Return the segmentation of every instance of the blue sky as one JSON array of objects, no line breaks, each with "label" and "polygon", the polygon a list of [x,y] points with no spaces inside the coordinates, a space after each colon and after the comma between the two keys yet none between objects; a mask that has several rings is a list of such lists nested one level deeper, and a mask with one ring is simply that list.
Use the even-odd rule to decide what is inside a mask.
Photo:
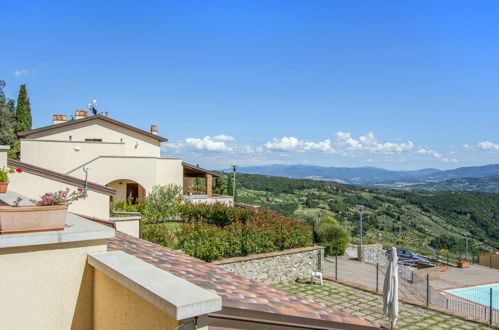
[{"label": "blue sky", "polygon": [[153,122],[170,142],[163,146],[164,155],[182,158],[209,168],[224,168],[233,163],[244,165],[280,163],[300,163],[333,166],[377,166],[391,169],[450,168],[499,162],[499,1],[242,1],[124,1],[36,2],[2,1],[0,79],[7,81],[6,94],[15,98],[19,84],[26,82],[32,105],[34,127],[50,124],[52,114],[69,114],[95,98],[100,111],[109,111],[111,117],[147,129]]}]

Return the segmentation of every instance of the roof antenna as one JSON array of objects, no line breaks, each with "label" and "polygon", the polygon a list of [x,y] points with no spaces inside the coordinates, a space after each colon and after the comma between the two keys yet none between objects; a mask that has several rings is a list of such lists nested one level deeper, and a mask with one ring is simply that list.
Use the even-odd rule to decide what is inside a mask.
[{"label": "roof antenna", "polygon": [[97,115],[97,113],[98,113],[96,108],[95,107],[95,106],[97,102],[97,100],[96,99],[92,99],[90,103],[88,104],[88,108],[90,112],[92,112],[93,115]]}]

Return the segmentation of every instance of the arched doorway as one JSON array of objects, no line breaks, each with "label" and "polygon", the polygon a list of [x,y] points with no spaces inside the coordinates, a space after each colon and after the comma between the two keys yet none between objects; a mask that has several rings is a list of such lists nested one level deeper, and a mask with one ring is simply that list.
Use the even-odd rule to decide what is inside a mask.
[{"label": "arched doorway", "polygon": [[113,199],[114,201],[125,200],[129,204],[135,204],[141,199],[146,198],[146,192],[143,186],[135,181],[127,179],[122,179],[118,180],[115,180],[105,185],[116,190],[116,195]]}]

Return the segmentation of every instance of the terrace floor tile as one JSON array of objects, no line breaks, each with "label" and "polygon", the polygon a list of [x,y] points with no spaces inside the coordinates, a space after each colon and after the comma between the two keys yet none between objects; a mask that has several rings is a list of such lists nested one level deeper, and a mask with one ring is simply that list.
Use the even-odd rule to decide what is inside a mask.
[{"label": "terrace floor tile", "polygon": [[[297,292],[302,295],[312,299],[318,303],[323,303],[338,310],[349,313],[353,315],[361,317],[366,320],[378,323],[383,326],[388,328],[390,327],[388,319],[382,315],[382,297],[373,293],[367,292],[332,281],[325,281],[323,288],[312,287],[308,284],[302,282],[288,283],[285,285],[277,285],[278,288],[290,292]],[[433,330],[446,329],[492,329],[485,324],[477,323],[421,307],[401,302],[399,304],[399,319],[396,326],[397,329],[429,329]]]}]

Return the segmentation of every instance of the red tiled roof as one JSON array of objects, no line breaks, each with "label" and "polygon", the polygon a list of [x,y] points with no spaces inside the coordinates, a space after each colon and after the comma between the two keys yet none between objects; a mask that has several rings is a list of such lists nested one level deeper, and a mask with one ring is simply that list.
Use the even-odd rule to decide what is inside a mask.
[{"label": "red tiled roof", "polygon": [[189,256],[179,251],[169,249],[161,246],[120,232],[116,232],[116,237],[108,241],[108,250],[120,250],[137,257],[160,268],[199,286],[216,293],[222,297],[222,306],[265,312],[270,312],[293,316],[310,318],[362,326],[372,327],[377,325],[350,315],[316,303],[312,300],[278,290],[262,283],[246,279],[234,273],[223,270],[214,265]]}]

